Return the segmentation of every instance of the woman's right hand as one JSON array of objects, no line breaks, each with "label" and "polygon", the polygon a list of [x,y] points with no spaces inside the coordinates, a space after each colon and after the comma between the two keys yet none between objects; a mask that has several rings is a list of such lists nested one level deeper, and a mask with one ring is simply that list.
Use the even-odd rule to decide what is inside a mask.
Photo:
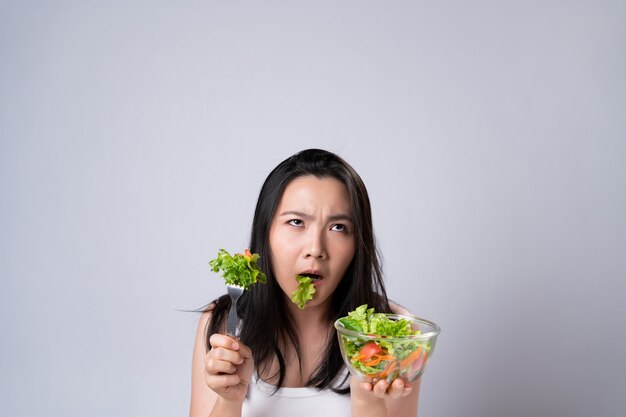
[{"label": "woman's right hand", "polygon": [[245,345],[239,341],[229,336],[221,334],[213,334],[209,340],[212,349],[206,354],[204,362],[205,366],[204,378],[207,385],[225,401],[229,403],[238,403],[242,404],[247,392],[248,385],[252,377],[254,366],[251,350]]}]

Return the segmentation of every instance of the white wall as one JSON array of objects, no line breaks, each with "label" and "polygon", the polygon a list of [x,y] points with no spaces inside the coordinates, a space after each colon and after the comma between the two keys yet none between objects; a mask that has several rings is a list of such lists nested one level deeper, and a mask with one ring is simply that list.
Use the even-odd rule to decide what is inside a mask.
[{"label": "white wall", "polygon": [[369,188],[391,296],[444,328],[422,386],[422,417],[619,416],[626,407],[625,305],[626,249],[626,82],[626,7],[619,1],[362,1],[250,2],[182,1],[67,2],[1,1],[0,10],[0,416],[168,416],[187,414],[191,352],[197,316],[179,310],[198,308],[224,291],[219,278],[209,272],[207,263],[221,246],[233,250],[246,246],[255,199],[263,179],[278,162],[302,148],[319,147],[337,151],[360,172]]}]

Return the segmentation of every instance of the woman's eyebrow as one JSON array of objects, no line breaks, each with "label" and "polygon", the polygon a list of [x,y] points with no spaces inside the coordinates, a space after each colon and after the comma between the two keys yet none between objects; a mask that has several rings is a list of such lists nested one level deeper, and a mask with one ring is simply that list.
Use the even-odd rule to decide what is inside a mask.
[{"label": "woman's eyebrow", "polygon": [[[296,216],[301,217],[305,219],[309,219],[313,217],[313,216],[304,212],[296,210],[289,210],[279,214],[279,216],[295,215]],[[352,216],[345,214],[336,214],[328,217],[327,220],[330,221],[347,221],[352,222]]]},{"label": "woman's eyebrow", "polygon": [[328,217],[328,220],[331,221],[345,221],[352,222],[352,218],[350,215],[342,214],[338,214],[336,215],[332,215]]},{"label": "woman's eyebrow", "polygon": [[280,213],[280,216],[294,215],[295,216],[306,218],[311,218],[312,216],[306,213],[300,211],[294,210],[290,210]]}]

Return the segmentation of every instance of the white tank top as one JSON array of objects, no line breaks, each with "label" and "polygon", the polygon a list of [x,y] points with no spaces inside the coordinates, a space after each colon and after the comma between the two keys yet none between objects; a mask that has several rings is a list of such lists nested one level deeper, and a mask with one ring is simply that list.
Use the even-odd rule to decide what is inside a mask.
[{"label": "white tank top", "polygon": [[272,394],[275,387],[256,377],[250,383],[247,397],[243,404],[242,417],[318,417],[322,416],[331,417],[351,417],[351,403],[349,394],[344,395],[338,394],[329,389],[321,390],[310,387],[299,388],[281,387],[276,393]]},{"label": "white tank top", "polygon": [[[351,417],[351,403],[349,394],[344,395],[338,394],[329,389],[321,390],[309,387],[301,388],[282,387],[276,393],[272,394],[275,387],[263,381],[255,375],[248,388],[248,395],[243,404],[242,417]],[[404,308],[391,302],[392,311],[398,314],[411,314]],[[342,382],[348,370],[344,366],[335,378],[335,382]],[[349,382],[342,387],[348,387]]]}]

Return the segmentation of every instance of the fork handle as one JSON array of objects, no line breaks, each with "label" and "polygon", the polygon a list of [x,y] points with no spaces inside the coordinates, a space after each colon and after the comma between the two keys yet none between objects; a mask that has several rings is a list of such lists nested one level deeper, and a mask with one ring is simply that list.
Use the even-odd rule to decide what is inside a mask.
[{"label": "fork handle", "polygon": [[236,302],[232,302],[229,312],[227,326],[227,332],[234,337],[238,337],[237,332],[237,311]]}]

